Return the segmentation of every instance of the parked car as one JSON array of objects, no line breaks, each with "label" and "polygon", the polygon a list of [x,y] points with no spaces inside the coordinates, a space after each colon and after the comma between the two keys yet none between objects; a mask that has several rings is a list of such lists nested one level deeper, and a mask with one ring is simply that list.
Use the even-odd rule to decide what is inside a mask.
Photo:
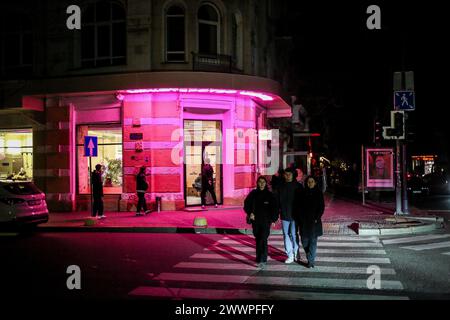
[{"label": "parked car", "polygon": [[47,222],[49,218],[49,215],[45,198],[45,194],[36,187],[33,182],[25,181],[19,181],[5,180],[0,182],[0,225],[7,225],[24,226],[22,225],[34,226],[38,224]]},{"label": "parked car", "polygon": [[428,186],[425,182],[423,178],[419,175],[408,174],[407,179],[407,189],[408,193],[412,196],[425,196],[429,195],[430,191]]},{"label": "parked car", "polygon": [[450,194],[450,188],[449,177],[439,172],[436,172],[425,175],[423,178],[425,183],[428,187],[430,191],[430,194]]}]

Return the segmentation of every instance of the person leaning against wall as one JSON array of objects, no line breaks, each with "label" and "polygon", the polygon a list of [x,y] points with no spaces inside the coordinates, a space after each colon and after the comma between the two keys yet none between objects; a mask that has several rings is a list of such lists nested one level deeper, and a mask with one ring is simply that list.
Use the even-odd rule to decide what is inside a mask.
[{"label": "person leaning against wall", "polygon": [[151,212],[151,210],[149,210],[148,211],[145,197],[145,193],[146,193],[149,186],[146,180],[146,168],[147,167],[143,166],[139,169],[139,172],[136,177],[136,190],[138,198],[136,216],[142,216],[141,209],[143,209],[145,214],[147,214]]}]

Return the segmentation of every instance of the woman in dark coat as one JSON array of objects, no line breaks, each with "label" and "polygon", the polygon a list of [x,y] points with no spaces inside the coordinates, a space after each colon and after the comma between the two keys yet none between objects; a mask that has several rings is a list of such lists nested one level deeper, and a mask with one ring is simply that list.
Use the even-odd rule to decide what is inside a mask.
[{"label": "woman in dark coat", "polygon": [[278,213],[275,196],[268,190],[267,181],[264,177],[260,176],[257,181],[257,188],[251,191],[246,198],[244,202],[244,210],[247,215],[247,221],[252,224],[253,233],[255,237],[256,247],[256,262],[260,268],[264,267],[267,262],[268,252],[268,239],[270,232],[271,223],[275,222],[278,218]]},{"label": "woman in dark coat", "polygon": [[316,180],[313,176],[308,176],[305,183],[306,187],[299,193],[298,202],[295,218],[298,224],[301,241],[308,259],[307,267],[309,268],[314,267],[317,245],[317,240],[319,236],[323,235],[323,231],[321,219],[324,212],[324,199],[322,191],[318,187]]}]

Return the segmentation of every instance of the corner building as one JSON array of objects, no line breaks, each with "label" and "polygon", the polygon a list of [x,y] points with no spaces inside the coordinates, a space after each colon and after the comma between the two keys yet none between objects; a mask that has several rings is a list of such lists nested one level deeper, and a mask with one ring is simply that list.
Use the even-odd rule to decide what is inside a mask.
[{"label": "corner building", "polygon": [[[105,210],[134,211],[136,202],[135,177],[139,167],[146,165],[149,185],[148,201],[154,204],[156,197],[161,197],[162,210],[177,210],[200,204],[200,194],[196,183],[205,157],[209,158],[215,172],[215,189],[219,203],[226,205],[241,205],[244,197],[255,185],[257,175],[266,173],[270,163],[265,163],[264,156],[279,143],[267,134],[269,118],[291,117],[291,108],[285,101],[276,68],[275,42],[271,34],[271,1],[157,1],[130,1],[79,1],[82,17],[82,30],[69,30],[66,26],[66,8],[73,2],[59,1],[55,7],[46,7],[46,2],[38,1],[30,7],[19,4],[2,4],[2,12],[15,21],[20,21],[19,26],[1,34],[2,53],[0,115],[0,180],[24,167],[30,178],[46,193],[49,208],[54,211],[88,210],[89,206],[89,157],[85,156],[85,136],[96,136],[98,140],[98,156],[91,158],[93,167],[98,163],[104,165]],[[11,46],[9,40],[15,37],[19,45]]]}]

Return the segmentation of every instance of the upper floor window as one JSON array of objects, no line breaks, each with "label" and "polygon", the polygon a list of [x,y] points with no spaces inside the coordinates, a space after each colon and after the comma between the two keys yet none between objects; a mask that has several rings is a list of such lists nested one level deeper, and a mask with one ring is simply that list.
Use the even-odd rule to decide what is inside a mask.
[{"label": "upper floor window", "polygon": [[204,4],[199,8],[198,13],[198,44],[199,54],[216,55],[219,53],[220,31],[220,21],[219,14],[216,8],[209,4]]},{"label": "upper floor window", "polygon": [[124,7],[119,2],[113,1],[103,1],[95,2],[87,7],[82,14],[82,22],[81,35],[82,39],[81,46],[81,61],[82,67],[97,67],[126,64],[126,15]]},{"label": "upper floor window", "polygon": [[235,12],[237,13],[232,14],[231,33],[231,52],[233,67],[242,70],[243,41],[242,18],[240,12]]},{"label": "upper floor window", "polygon": [[28,16],[19,14],[6,14],[0,18],[0,65],[2,74],[18,76],[30,75],[32,71],[33,57],[33,44],[32,25],[31,20]]},{"label": "upper floor window", "polygon": [[185,61],[185,12],[184,8],[177,5],[173,5],[166,12],[166,61]]}]

